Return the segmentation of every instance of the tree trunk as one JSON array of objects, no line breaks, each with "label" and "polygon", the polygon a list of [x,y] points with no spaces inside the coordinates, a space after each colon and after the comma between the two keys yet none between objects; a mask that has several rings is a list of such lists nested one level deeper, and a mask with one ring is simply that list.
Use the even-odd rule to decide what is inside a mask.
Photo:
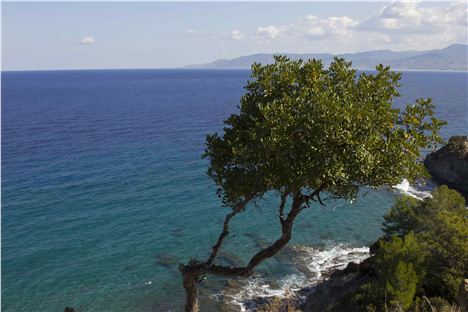
[{"label": "tree trunk", "polygon": [[[301,206],[304,202],[303,196],[299,193],[294,194],[291,209],[286,218],[282,216],[283,207],[280,207],[280,217],[282,232],[281,237],[272,244],[256,253],[245,267],[237,267],[216,265],[212,263],[224,239],[229,232],[228,227],[229,220],[238,212],[237,210],[227,216],[223,227],[223,231],[220,236],[216,245],[214,245],[212,254],[207,262],[196,262],[185,265],[181,264],[179,269],[183,276],[183,283],[186,293],[186,297],[185,312],[200,312],[199,307],[197,290],[197,286],[200,276],[207,274],[212,274],[222,276],[241,276],[245,277],[250,276],[253,272],[254,268],[267,259],[273,256],[285,246],[290,240],[292,236],[292,230],[295,219],[302,209]],[[283,203],[285,199],[282,199],[282,205]]]},{"label": "tree trunk", "polygon": [[198,293],[196,283],[197,285],[197,277],[192,274],[185,272],[183,272],[183,285],[185,289],[186,295],[185,312],[199,312]]}]

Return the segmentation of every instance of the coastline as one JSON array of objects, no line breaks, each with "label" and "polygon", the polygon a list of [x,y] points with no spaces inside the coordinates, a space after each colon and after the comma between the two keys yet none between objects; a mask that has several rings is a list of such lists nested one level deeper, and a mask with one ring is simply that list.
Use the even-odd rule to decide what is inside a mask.
[{"label": "coastline", "polygon": [[232,279],[228,280],[224,289],[218,293],[211,295],[211,299],[222,306],[221,310],[249,312],[255,311],[259,308],[275,300],[293,301],[296,306],[304,304],[309,296],[313,293],[324,283],[335,276],[341,271],[365,261],[370,256],[368,247],[353,247],[340,244],[325,248],[316,248],[297,245],[289,247],[286,251],[288,257],[292,258],[298,273],[289,274],[277,280],[269,280],[260,274],[258,274],[248,279]]},{"label": "coastline", "polygon": [[[354,291],[368,281],[369,267],[367,260],[371,257],[370,250],[371,246],[358,247],[341,244],[337,244],[323,248],[317,248],[298,245],[287,247],[285,252],[294,259],[294,263],[300,274],[291,274],[275,282],[268,281],[260,275],[247,280],[229,280],[224,290],[211,296],[213,300],[223,305],[223,311],[230,311],[253,312],[272,303],[276,306],[292,306],[303,311],[323,311],[339,299]],[[430,192],[438,186],[434,181],[428,180],[422,185],[412,185],[405,179],[400,183],[391,187],[394,192],[421,200],[432,196]]]}]

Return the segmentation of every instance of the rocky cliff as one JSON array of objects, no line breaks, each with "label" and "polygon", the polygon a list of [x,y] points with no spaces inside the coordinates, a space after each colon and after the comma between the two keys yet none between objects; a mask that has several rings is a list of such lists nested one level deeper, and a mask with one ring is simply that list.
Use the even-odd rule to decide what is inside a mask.
[{"label": "rocky cliff", "polygon": [[445,184],[454,189],[466,195],[468,194],[468,141],[467,136],[452,136],[447,144],[440,149],[428,155],[425,160],[424,163],[429,172],[436,181],[441,184]]}]

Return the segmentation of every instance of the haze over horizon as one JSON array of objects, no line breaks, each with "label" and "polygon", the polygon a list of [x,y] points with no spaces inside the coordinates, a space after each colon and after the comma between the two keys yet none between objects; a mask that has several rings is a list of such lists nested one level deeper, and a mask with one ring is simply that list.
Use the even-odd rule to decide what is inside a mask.
[{"label": "haze over horizon", "polygon": [[75,3],[45,3],[3,2],[2,7],[2,70],[93,69],[146,68],[171,68],[212,62],[219,59],[230,59],[258,53],[326,53],[337,54],[379,50],[405,51],[410,50],[426,50],[444,48],[455,43],[466,43],[468,31],[467,20],[468,9],[464,2],[443,3],[425,2],[354,2],[250,3],[181,3],[177,2],[123,3],[95,3],[91,2]]}]

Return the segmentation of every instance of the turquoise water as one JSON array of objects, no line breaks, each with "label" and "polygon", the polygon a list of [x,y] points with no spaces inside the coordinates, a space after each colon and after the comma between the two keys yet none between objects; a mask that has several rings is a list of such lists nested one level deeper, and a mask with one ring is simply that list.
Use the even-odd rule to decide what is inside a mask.
[{"label": "turquoise water", "polygon": [[[205,174],[207,163],[200,158],[206,133],[222,130],[222,120],[235,112],[245,83],[249,76],[249,71],[157,70],[112,70],[102,71],[2,72],[2,311],[63,311],[65,306],[80,306],[86,311],[181,311],[183,292],[177,265],[193,257],[206,257],[219,232],[226,209],[221,208],[212,184]],[[366,246],[379,236],[383,213],[391,206],[396,194],[389,190],[365,191],[355,204],[339,201],[304,211],[294,228],[293,247],[262,265],[258,271],[272,288],[282,288],[281,282],[304,274],[300,263],[311,259],[297,254],[297,250],[332,250]],[[405,72],[403,76],[402,103],[418,97],[432,97],[438,105],[438,115],[451,123],[443,131],[444,137],[467,132],[467,73],[433,72]],[[224,263],[241,263],[262,246],[279,235],[274,197],[270,196],[257,207],[252,207],[232,222],[232,231],[221,258]],[[225,281],[210,278],[202,287],[202,299],[208,312],[219,310],[219,294],[227,289]]]}]

